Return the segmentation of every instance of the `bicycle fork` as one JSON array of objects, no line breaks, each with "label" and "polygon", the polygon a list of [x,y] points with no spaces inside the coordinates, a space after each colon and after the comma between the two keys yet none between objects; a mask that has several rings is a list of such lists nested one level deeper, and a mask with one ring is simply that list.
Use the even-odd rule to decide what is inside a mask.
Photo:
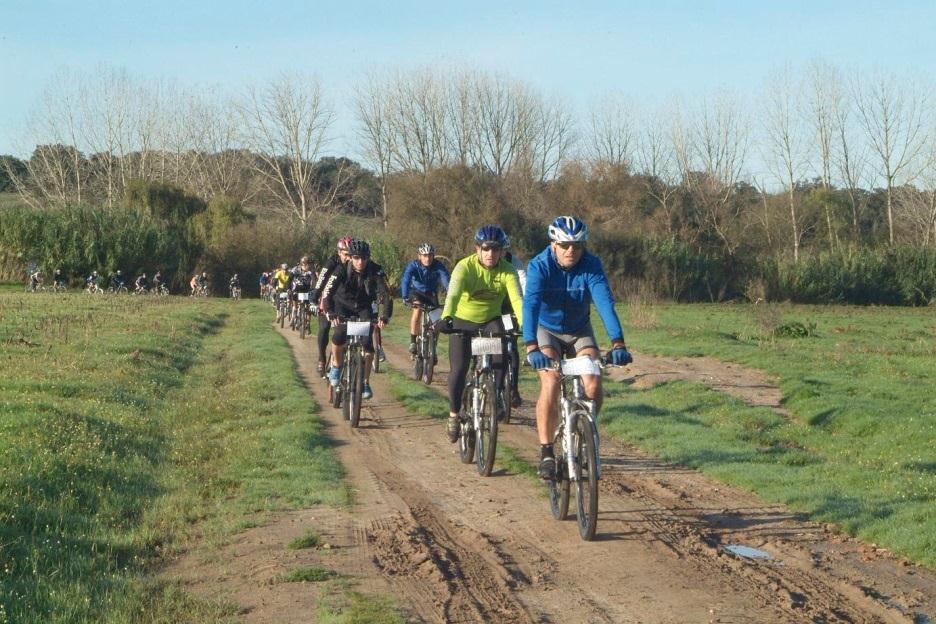
[{"label": "bicycle fork", "polygon": [[562,420],[564,438],[563,442],[565,446],[568,475],[571,481],[578,481],[580,477],[578,450],[578,439],[577,425],[579,417],[585,417],[589,422],[589,432],[593,439],[596,456],[596,474],[600,480],[602,468],[600,458],[599,441],[596,424],[593,417],[594,409],[594,402],[590,400],[581,401],[589,408],[588,412],[575,409],[577,401],[566,399],[561,399],[561,406],[564,416]]}]

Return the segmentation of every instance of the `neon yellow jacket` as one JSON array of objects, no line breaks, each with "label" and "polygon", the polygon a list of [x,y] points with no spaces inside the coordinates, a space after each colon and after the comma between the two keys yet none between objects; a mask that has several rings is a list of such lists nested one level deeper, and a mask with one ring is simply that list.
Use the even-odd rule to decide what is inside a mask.
[{"label": "neon yellow jacket", "polygon": [[477,254],[472,254],[458,262],[453,269],[442,314],[475,323],[485,323],[501,315],[501,309],[504,299],[508,296],[517,317],[518,325],[522,326],[522,298],[517,273],[511,264],[502,258],[492,269],[484,268]]}]

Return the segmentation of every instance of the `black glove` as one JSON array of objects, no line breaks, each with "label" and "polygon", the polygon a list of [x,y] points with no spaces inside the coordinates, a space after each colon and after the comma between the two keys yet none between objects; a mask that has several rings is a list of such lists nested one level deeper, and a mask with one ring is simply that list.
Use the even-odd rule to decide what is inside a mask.
[{"label": "black glove", "polygon": [[436,321],[434,325],[434,330],[438,333],[451,333],[453,330],[453,321],[452,317],[443,317]]}]

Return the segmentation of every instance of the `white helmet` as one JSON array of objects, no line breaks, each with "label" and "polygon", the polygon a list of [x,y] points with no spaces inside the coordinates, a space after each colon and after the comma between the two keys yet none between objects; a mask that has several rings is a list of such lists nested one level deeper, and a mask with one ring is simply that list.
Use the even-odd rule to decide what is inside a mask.
[{"label": "white helmet", "polygon": [[548,236],[551,241],[562,242],[582,242],[587,241],[589,232],[587,225],[578,218],[571,216],[558,216],[548,228]]}]

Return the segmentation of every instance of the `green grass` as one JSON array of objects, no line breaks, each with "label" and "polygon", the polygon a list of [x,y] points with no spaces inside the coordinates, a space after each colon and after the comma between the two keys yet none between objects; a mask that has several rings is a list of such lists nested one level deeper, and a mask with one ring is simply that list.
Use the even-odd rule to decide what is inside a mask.
[{"label": "green grass", "polygon": [[321,624],[405,624],[405,620],[400,614],[398,607],[394,601],[388,598],[365,595],[354,590],[352,582],[346,579],[336,579],[328,582],[322,594],[324,598],[320,601],[316,616],[316,620]]},{"label": "green grass", "polygon": [[222,544],[243,527],[261,525],[271,512],[319,504],[346,505],[349,501],[341,468],[315,415],[317,409],[297,375],[289,346],[269,329],[269,309],[260,302],[245,302],[233,309],[224,301],[193,302],[185,299],[91,298],[77,294],[61,296],[0,295],[0,537],[0,622],[220,621],[234,613],[234,606],[202,601],[154,575],[165,556],[191,544]]},{"label": "green grass", "polygon": [[317,531],[309,530],[302,536],[291,541],[287,546],[287,548],[295,550],[313,548],[318,547],[321,543],[321,536]]},{"label": "green grass", "polygon": [[338,573],[332,570],[319,566],[306,566],[294,569],[283,575],[280,580],[282,582],[323,582],[338,577]]}]

